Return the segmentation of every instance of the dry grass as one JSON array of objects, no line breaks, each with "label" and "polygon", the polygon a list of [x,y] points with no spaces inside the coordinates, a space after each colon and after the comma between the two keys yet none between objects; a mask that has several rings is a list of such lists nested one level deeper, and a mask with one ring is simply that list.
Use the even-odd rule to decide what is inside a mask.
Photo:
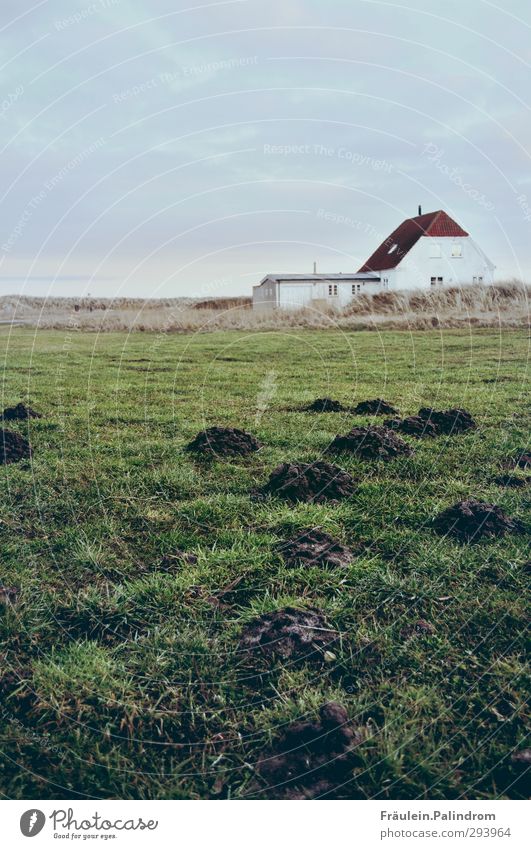
[{"label": "dry grass", "polygon": [[360,296],[341,312],[332,308],[325,310],[307,309],[295,311],[277,311],[267,314],[256,313],[249,309],[250,299],[232,298],[200,301],[189,298],[156,300],[126,299],[19,298],[12,296],[0,298],[0,317],[44,329],[65,329],[94,331],[205,332],[220,330],[268,330],[286,327],[322,329],[336,327],[347,330],[456,328],[472,325],[479,327],[520,327],[529,325],[530,286],[517,280],[488,286],[480,284],[422,292],[402,291]]}]

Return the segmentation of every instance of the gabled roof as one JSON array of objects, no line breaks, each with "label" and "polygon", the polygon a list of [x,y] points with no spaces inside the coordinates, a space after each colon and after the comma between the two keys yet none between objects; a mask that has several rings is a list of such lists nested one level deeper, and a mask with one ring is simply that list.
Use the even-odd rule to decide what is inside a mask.
[{"label": "gabled roof", "polygon": [[434,212],[425,214],[406,220],[385,240],[360,269],[361,273],[373,271],[380,271],[395,268],[421,237],[465,237],[469,235],[449,216],[442,209]]}]

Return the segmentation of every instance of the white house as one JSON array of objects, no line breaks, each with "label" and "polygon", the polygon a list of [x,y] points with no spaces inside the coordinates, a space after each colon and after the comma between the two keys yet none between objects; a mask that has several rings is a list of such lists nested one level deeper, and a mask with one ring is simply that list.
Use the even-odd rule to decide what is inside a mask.
[{"label": "white house", "polygon": [[383,288],[395,289],[425,289],[446,284],[459,285],[477,282],[492,283],[495,267],[466,231],[442,210],[425,214],[419,209],[419,216],[404,221],[377,249],[360,269],[360,272],[379,274]]},{"label": "white house", "polygon": [[313,308],[319,310],[326,304],[341,308],[361,293],[371,294],[387,289],[425,289],[442,285],[462,285],[475,282],[491,283],[495,267],[466,231],[443,211],[422,214],[419,207],[419,215],[403,222],[378,248],[357,273],[333,274],[267,274],[253,290],[253,308],[257,310]]}]

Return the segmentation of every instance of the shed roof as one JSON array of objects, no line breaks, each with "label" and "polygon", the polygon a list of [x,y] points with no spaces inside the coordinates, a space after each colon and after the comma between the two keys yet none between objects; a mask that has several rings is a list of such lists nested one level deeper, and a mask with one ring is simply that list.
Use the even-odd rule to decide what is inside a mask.
[{"label": "shed roof", "polygon": [[442,237],[465,237],[470,235],[462,228],[443,210],[424,214],[406,220],[390,234],[360,269],[361,273],[372,271],[380,271],[395,268],[422,236],[441,238]]},{"label": "shed roof", "polygon": [[370,272],[356,272],[354,273],[332,273],[328,274],[324,273],[318,274],[268,274],[260,281],[260,285],[267,281],[271,281],[280,283],[285,282],[293,283],[302,282],[308,282],[339,281],[348,282],[360,280],[371,280],[375,281],[379,280],[378,275]]}]

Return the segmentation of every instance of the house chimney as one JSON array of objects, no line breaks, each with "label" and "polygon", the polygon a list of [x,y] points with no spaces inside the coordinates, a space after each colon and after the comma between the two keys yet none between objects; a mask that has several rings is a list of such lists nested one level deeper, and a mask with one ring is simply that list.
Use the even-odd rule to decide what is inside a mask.
[{"label": "house chimney", "polygon": [[422,214],[422,208],[420,204],[418,207],[418,215],[421,216]]},{"label": "house chimney", "polygon": [[317,272],[317,264],[314,260],[313,267],[313,273],[316,274]]}]

